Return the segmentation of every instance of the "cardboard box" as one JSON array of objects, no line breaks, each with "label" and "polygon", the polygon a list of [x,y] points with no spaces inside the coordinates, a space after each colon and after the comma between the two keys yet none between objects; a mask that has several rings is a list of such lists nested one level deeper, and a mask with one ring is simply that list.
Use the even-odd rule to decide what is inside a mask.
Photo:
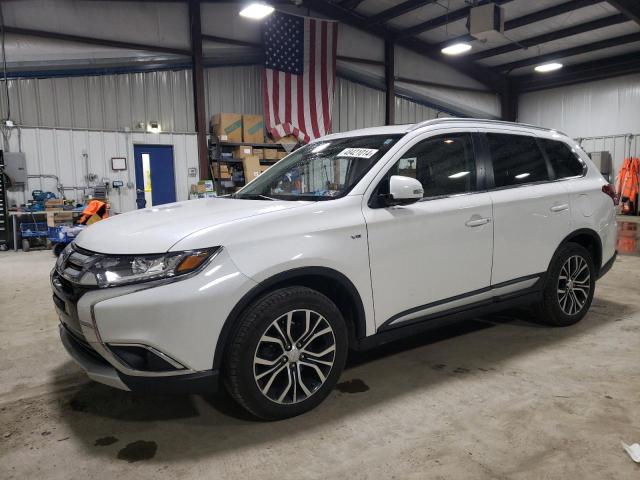
[{"label": "cardboard box", "polygon": [[264,143],[264,119],[262,115],[256,115],[242,114],[243,132],[243,141],[246,143]]},{"label": "cardboard box", "polygon": [[218,113],[211,118],[211,126],[212,124],[214,134],[218,137],[219,141],[224,142],[242,143],[242,117],[240,114],[230,113]]},{"label": "cardboard box", "polygon": [[277,153],[277,157],[278,159],[282,159],[286,157],[288,154],[287,152],[283,151],[278,151]]},{"label": "cardboard box", "polygon": [[46,210],[61,209],[59,210],[63,209],[64,205],[64,199],[49,199],[51,200],[46,200],[44,205]]},{"label": "cardboard box", "polygon": [[47,225],[50,227],[55,227],[65,225],[69,226],[73,225],[73,211],[66,211],[58,210],[56,211],[47,211],[46,218],[47,216]]},{"label": "cardboard box", "polygon": [[288,136],[283,137],[278,140],[278,143],[282,145],[289,144],[294,144],[294,145],[298,143],[298,138],[292,135],[288,135]]},{"label": "cardboard box", "polygon": [[245,179],[246,184],[247,183],[259,176],[261,172],[261,166],[258,157],[254,156],[249,156],[242,159]]},{"label": "cardboard box", "polygon": [[278,151],[277,149],[265,148],[264,151],[264,159],[267,160],[274,160],[278,159]]},{"label": "cardboard box", "polygon": [[268,165],[260,164],[260,173],[263,173],[270,168],[271,165]]},{"label": "cardboard box", "polygon": [[214,191],[214,184],[213,180],[202,180],[198,182],[197,187],[197,191],[198,193],[202,193]]},{"label": "cardboard box", "polygon": [[251,146],[249,145],[243,145],[238,147],[234,148],[233,153],[233,157],[236,159],[243,159],[249,156],[253,156],[253,150]]},{"label": "cardboard box", "polygon": [[264,158],[264,149],[262,148],[253,148],[253,155],[258,157],[259,159],[263,160]]},{"label": "cardboard box", "polygon": [[228,165],[221,164],[219,168],[217,164],[213,164],[212,167],[212,171],[214,178],[219,179],[227,179],[231,178],[231,170]]}]

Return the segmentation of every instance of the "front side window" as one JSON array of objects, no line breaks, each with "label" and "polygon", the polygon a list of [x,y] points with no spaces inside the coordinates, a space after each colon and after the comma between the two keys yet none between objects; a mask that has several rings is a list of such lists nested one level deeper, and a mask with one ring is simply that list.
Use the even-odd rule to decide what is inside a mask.
[{"label": "front side window", "polygon": [[454,133],[452,134],[435,136],[422,141],[411,147],[391,169],[385,178],[395,175],[407,176],[418,179],[422,184],[424,191],[423,197],[438,197],[470,192],[476,190],[476,168],[471,133]]},{"label": "front side window", "polygon": [[545,151],[555,173],[556,179],[568,178],[582,175],[584,169],[584,165],[565,143],[557,140],[539,139]]},{"label": "front side window", "polygon": [[550,180],[545,159],[534,137],[521,135],[486,133],[493,164],[495,187],[503,187]]},{"label": "front side window", "polygon": [[342,138],[313,143],[297,150],[270,168],[245,187],[233,195],[233,198],[244,199],[319,200],[328,200],[342,196],[349,192],[371,167],[400,139],[403,135],[377,135],[369,136]]}]

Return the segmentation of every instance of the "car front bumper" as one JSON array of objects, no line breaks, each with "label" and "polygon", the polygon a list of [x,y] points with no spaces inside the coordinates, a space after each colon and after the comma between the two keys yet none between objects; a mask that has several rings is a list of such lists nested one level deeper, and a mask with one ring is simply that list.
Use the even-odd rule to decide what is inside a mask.
[{"label": "car front bumper", "polygon": [[[95,381],[124,390],[175,393],[210,393],[218,388],[218,371],[214,368],[213,361],[218,337],[225,321],[240,296],[255,284],[241,274],[225,252],[221,252],[207,268],[196,276],[173,282],[154,282],[102,289],[83,289],[66,280],[54,269],[51,274],[53,301],[60,320],[60,334],[62,343],[70,355],[87,373]],[[152,370],[132,364],[117,350],[122,347],[143,349],[150,357],[166,360],[172,367]]]}]

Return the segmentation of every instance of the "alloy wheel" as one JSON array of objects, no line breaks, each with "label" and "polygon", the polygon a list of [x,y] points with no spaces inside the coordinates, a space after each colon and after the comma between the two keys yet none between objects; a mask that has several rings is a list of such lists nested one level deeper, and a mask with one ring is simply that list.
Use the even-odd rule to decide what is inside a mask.
[{"label": "alloy wheel", "polygon": [[582,310],[588,299],[591,288],[591,279],[589,266],[586,260],[581,256],[575,255],[568,258],[562,266],[558,279],[557,290],[558,300],[560,307],[565,314],[572,316],[577,314]]},{"label": "alloy wheel", "polygon": [[254,378],[258,387],[264,396],[277,404],[294,404],[305,400],[314,394],[325,382],[333,366],[336,352],[336,341],[334,332],[329,322],[320,314],[312,310],[300,309],[290,311],[274,320],[265,331],[259,341],[254,354],[253,368]]}]

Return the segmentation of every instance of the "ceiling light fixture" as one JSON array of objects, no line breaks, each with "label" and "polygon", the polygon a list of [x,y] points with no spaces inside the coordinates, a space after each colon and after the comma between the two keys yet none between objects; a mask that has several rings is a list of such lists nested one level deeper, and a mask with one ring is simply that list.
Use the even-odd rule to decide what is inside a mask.
[{"label": "ceiling light fixture", "polygon": [[442,48],[441,53],[448,55],[458,55],[469,51],[473,47],[467,43],[457,43],[452,45]]},{"label": "ceiling light fixture", "polygon": [[274,12],[274,7],[265,3],[259,2],[254,2],[243,8],[239,13],[239,15],[251,19],[260,20],[266,17]]},{"label": "ceiling light fixture", "polygon": [[551,62],[553,63],[548,63],[539,65],[535,67],[535,71],[543,73],[549,72],[561,69],[563,66],[563,64],[555,62]]}]

